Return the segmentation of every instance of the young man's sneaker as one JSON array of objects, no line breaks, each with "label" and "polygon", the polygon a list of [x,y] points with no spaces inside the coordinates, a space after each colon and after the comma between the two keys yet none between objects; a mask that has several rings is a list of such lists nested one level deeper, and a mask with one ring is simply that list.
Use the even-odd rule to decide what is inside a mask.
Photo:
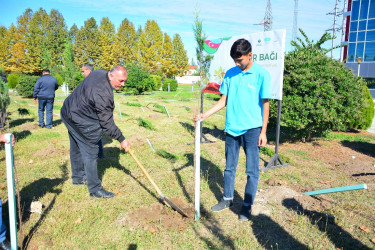
[{"label": "young man's sneaker", "polygon": [[251,206],[242,206],[241,211],[239,216],[239,220],[242,221],[247,221],[251,219]]},{"label": "young man's sneaker", "polygon": [[227,200],[221,199],[221,200],[218,204],[214,205],[211,209],[213,210],[211,211],[217,212],[221,211],[230,207],[233,205],[233,201],[231,200]]}]

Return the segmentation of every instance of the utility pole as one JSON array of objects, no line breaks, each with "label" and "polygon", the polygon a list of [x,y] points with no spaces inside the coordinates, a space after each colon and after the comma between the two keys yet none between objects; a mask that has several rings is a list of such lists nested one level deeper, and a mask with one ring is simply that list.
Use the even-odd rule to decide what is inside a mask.
[{"label": "utility pole", "polygon": [[264,19],[264,31],[268,31],[272,30],[272,26],[273,20],[272,15],[271,2],[272,1],[268,0],[267,7]]},{"label": "utility pole", "polygon": [[332,43],[331,58],[334,58],[334,52],[333,48],[335,47],[335,41],[336,31],[343,29],[341,28],[343,27],[336,28],[336,21],[338,16],[342,15],[342,13],[338,13],[338,4],[339,0],[336,0],[335,3],[335,5],[334,12],[328,13],[328,15],[334,15],[334,20],[332,29],[328,29],[327,31],[332,30],[332,38],[333,36]]},{"label": "utility pole", "polygon": [[292,40],[295,41],[297,40],[298,24],[298,0],[294,0],[295,4],[294,9],[293,28],[292,35]]}]

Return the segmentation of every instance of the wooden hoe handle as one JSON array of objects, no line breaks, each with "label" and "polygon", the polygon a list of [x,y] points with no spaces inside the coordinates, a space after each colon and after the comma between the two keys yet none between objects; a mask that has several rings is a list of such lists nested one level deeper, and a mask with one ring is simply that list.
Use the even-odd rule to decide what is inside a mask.
[{"label": "wooden hoe handle", "polygon": [[143,166],[138,160],[135,156],[132,150],[130,149],[128,152],[132,157],[141,169],[145,175],[154,187],[156,190],[158,194],[161,198],[164,198],[164,196],[158,187],[152,179],[148,173]]}]

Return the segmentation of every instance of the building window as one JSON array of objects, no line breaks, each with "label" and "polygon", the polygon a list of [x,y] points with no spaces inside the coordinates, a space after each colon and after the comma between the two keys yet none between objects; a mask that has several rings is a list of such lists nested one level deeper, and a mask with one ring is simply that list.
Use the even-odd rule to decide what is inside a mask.
[{"label": "building window", "polygon": [[361,43],[357,43],[356,53],[355,58],[359,58],[361,57],[363,58],[364,47],[364,43],[362,41]]},{"label": "building window", "polygon": [[356,21],[352,22],[350,24],[350,31],[357,31],[358,26],[358,22]]},{"label": "building window", "polygon": [[347,62],[354,62],[355,49],[355,45],[357,44],[353,43],[349,43],[348,49]]},{"label": "building window", "polygon": [[356,42],[356,40],[357,32],[351,32],[349,35],[349,42]]},{"label": "building window", "polygon": [[365,20],[363,21],[359,21],[358,30],[366,30],[366,25],[367,21]]},{"label": "building window", "polygon": [[364,61],[375,61],[375,42],[366,42],[366,46],[365,53]]},{"label": "building window", "polygon": [[369,0],[362,0],[361,3],[360,17],[361,21],[363,19],[367,19],[368,10]]},{"label": "building window", "polygon": [[375,29],[375,19],[371,19],[373,20],[368,20],[368,25],[367,29],[370,30],[371,30]]},{"label": "building window", "polygon": [[365,31],[361,32],[358,32],[357,42],[358,41],[365,41]]},{"label": "building window", "polygon": [[358,20],[359,8],[360,1],[353,1],[352,5],[351,14],[351,20]]},{"label": "building window", "polygon": [[375,31],[367,31],[366,40],[367,41],[375,41]]}]

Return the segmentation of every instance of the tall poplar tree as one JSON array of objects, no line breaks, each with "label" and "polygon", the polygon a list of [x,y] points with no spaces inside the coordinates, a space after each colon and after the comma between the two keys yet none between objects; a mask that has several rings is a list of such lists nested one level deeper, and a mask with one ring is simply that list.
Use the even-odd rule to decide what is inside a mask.
[{"label": "tall poplar tree", "polygon": [[176,72],[174,74],[179,76],[183,76],[189,68],[188,59],[187,53],[182,42],[181,38],[179,34],[175,34],[172,44],[172,56],[173,64],[174,64],[176,68]]},{"label": "tall poplar tree", "polygon": [[114,53],[114,49],[115,35],[116,37],[114,25],[110,22],[109,18],[103,18],[100,25],[99,30],[99,57],[98,64],[99,68],[102,68],[106,70],[109,70],[118,63],[118,61],[116,57],[115,59]]},{"label": "tall poplar tree", "polygon": [[147,69],[153,74],[161,71],[160,62],[160,57],[162,53],[163,35],[156,21],[152,20],[148,20],[142,33],[140,39],[140,59],[141,67],[145,67]]},{"label": "tall poplar tree", "polygon": [[9,59],[9,71],[16,72],[24,72],[28,73],[29,72],[27,60],[26,55],[26,45],[25,38],[28,31],[28,26],[33,14],[31,9],[27,9],[22,16],[18,17],[17,24],[17,28],[12,24],[9,29],[11,36],[10,42],[11,44],[10,52],[11,56]]},{"label": "tall poplar tree", "polygon": [[126,65],[130,63],[136,63],[138,60],[138,52],[137,35],[133,24],[129,20],[125,18],[122,22],[118,30],[114,46],[115,55],[118,59],[118,63],[122,65]]},{"label": "tall poplar tree", "polygon": [[164,36],[163,47],[160,62],[162,74],[170,79],[175,74],[177,69],[176,65],[173,64],[172,51],[172,41],[168,34],[164,32]]},{"label": "tall poplar tree", "polygon": [[77,66],[81,65],[85,63],[89,63],[93,64],[97,67],[97,62],[99,55],[99,30],[95,20],[92,16],[91,18],[84,22],[84,26],[80,28],[77,33],[75,42],[73,47],[74,55],[74,60]]},{"label": "tall poplar tree", "polygon": [[4,69],[5,71],[9,71],[8,65],[8,61],[11,55],[10,54],[10,36],[9,32],[6,27],[2,26],[0,26],[0,67]]}]

